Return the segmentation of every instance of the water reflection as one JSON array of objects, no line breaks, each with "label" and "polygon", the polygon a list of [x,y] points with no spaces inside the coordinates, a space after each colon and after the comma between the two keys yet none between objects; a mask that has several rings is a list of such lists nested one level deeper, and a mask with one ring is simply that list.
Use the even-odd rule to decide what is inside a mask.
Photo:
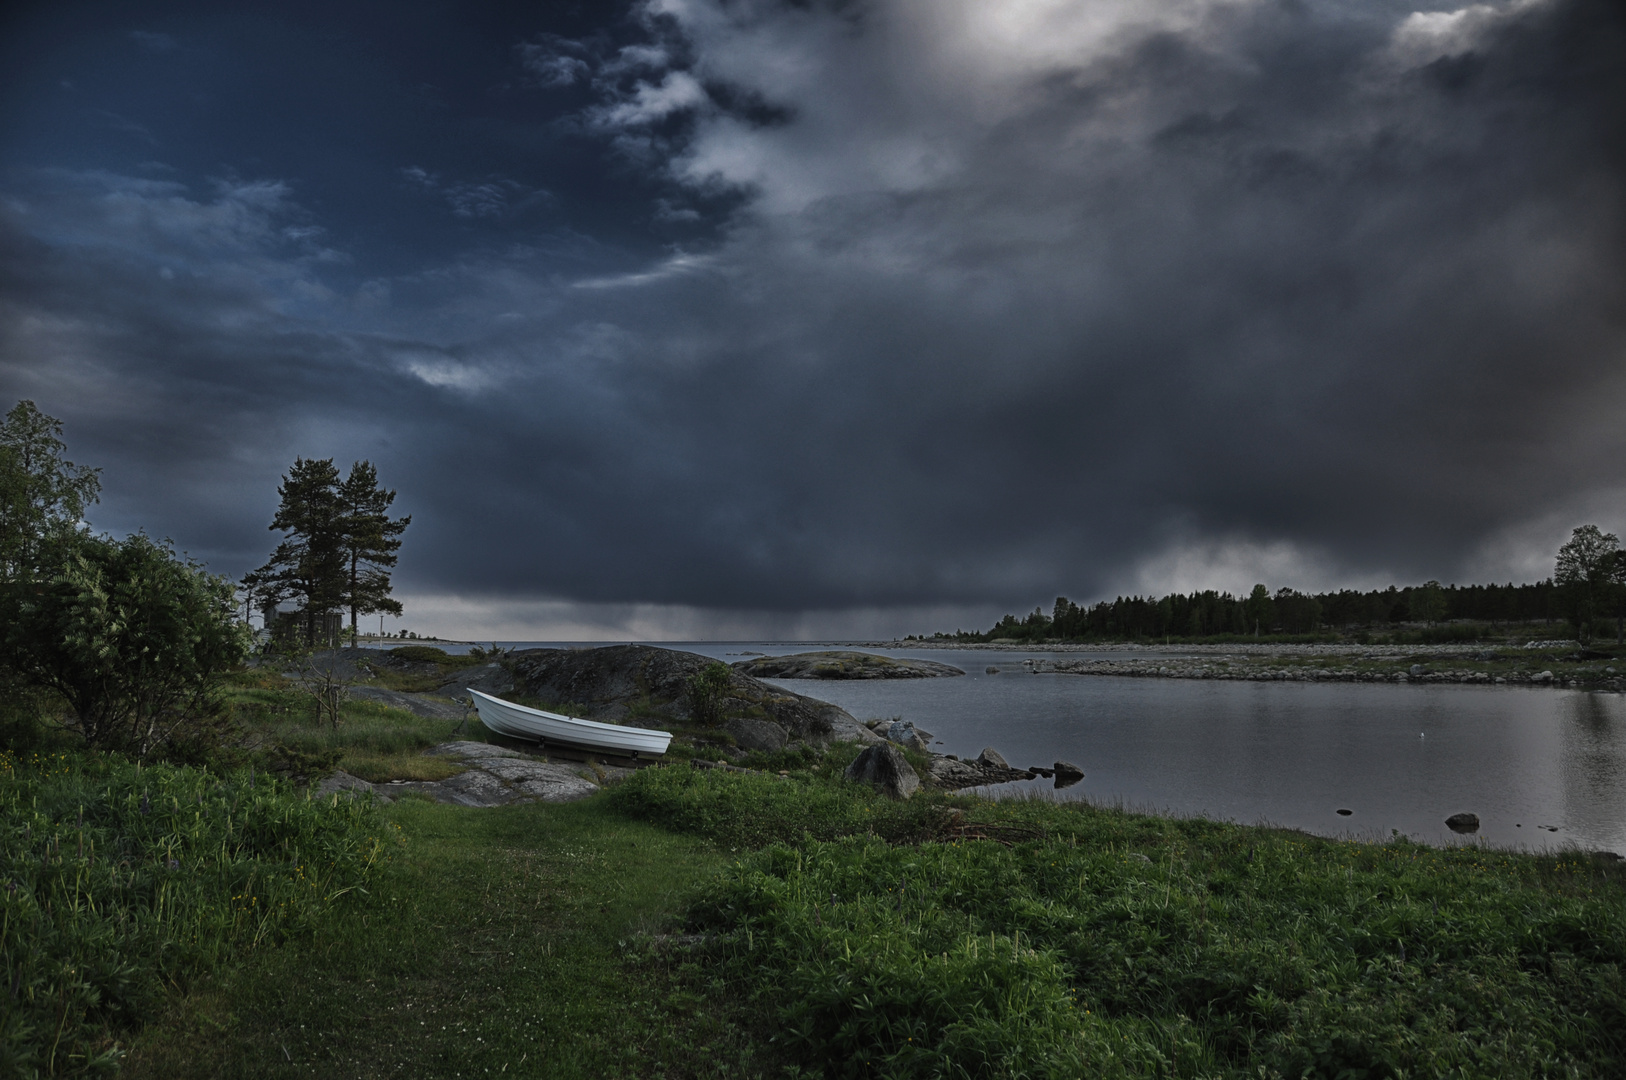
[{"label": "water reflection", "polygon": [[[1020,672],[1020,656],[1001,655],[999,676],[861,683],[780,683],[841,705],[861,718],[902,716],[938,734],[938,750],[970,757],[992,744],[1016,766],[1048,766],[1057,759],[1077,762],[1088,774],[1082,783],[1058,793],[1046,782],[1001,786],[1006,790],[1042,789],[1058,798],[1077,797],[1252,823],[1266,821],[1330,835],[1389,837],[1391,830],[1435,843],[1478,842],[1539,848],[1573,845],[1626,852],[1626,703],[1619,695],[1506,687],[1267,683],[1034,675]],[[1477,814],[1481,828],[1469,837],[1454,837],[1444,820],[1457,812]],[[987,654],[919,653],[980,673]]]},{"label": "water reflection", "polygon": [[1561,789],[1564,795],[1564,818],[1578,830],[1591,834],[1608,835],[1626,832],[1626,799],[1621,798],[1626,786],[1626,700],[1619,696],[1577,693],[1565,695],[1560,712],[1563,742]]},{"label": "water reflection", "polygon": [[[1048,780],[1004,787],[1056,798],[1083,798],[1135,808],[1293,826],[1322,834],[1385,838],[1395,831],[1434,843],[1483,842],[1536,849],[1569,845],[1626,853],[1626,698],[1577,691],[1491,686],[1266,683],[1037,675],[1023,671],[1023,661],[1046,653],[872,649],[885,655],[918,657],[952,664],[969,673],[957,678],[861,682],[779,682],[782,687],[837,703],[860,718],[903,717],[937,734],[936,750],[970,758],[991,744],[1019,767],[1073,761],[1087,772],[1083,781],[1057,792]],[[745,653],[783,655],[820,646],[749,643],[684,643],[670,646],[733,662]],[[1457,812],[1477,814],[1481,828],[1470,837],[1455,837],[1444,821]]]}]

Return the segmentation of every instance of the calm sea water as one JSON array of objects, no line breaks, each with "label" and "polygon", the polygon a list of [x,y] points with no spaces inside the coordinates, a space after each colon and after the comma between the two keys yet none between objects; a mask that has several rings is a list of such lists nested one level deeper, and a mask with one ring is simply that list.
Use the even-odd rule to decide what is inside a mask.
[{"label": "calm sea water", "polygon": [[[856,682],[786,681],[777,685],[840,705],[860,719],[901,716],[934,733],[939,751],[970,758],[990,745],[1019,767],[1070,761],[1086,770],[1085,781],[1058,792],[1044,781],[999,786],[994,792],[1032,791],[1186,815],[1291,826],[1326,835],[1389,837],[1393,831],[1432,843],[1462,842],[1443,822],[1453,812],[1475,812],[1483,823],[1475,839],[1533,849],[1573,846],[1626,853],[1626,697],[1615,694],[1496,686],[1264,683],[1027,674],[1021,660],[1047,654],[974,650],[867,650],[948,662],[969,672],[964,678]],[[747,653],[786,654],[818,646],[685,642],[669,646],[734,662]]]}]

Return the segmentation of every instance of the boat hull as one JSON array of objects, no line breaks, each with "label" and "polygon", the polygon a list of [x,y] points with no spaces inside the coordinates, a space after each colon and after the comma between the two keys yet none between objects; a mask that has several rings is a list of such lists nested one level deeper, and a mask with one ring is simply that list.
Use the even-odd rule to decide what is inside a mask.
[{"label": "boat hull", "polygon": [[481,721],[491,731],[511,738],[547,744],[557,743],[580,749],[625,755],[659,756],[666,752],[672,737],[669,732],[603,723],[565,716],[516,704],[473,689],[468,689]]}]

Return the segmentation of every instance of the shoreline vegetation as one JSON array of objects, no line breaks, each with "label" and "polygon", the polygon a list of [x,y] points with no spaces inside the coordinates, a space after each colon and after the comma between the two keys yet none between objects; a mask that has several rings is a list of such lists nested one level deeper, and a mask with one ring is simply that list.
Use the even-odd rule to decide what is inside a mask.
[{"label": "shoreline vegetation", "polygon": [[[80,1075],[93,1055],[132,1078],[335,1076],[739,1076],[1202,1077],[1371,1075],[1615,1076],[1626,1063],[1619,970],[1626,961],[1626,876],[1617,862],[1574,852],[1514,854],[1475,844],[1452,848],[1325,839],[1285,830],[1036,801],[1003,802],[927,793],[900,804],[817,767],[785,777],[671,765],[647,769],[585,802],[475,809],[406,798],[393,805],[266,791],[315,821],[346,814],[358,839],[389,836],[360,890],[327,904],[272,852],[258,852],[261,888],[305,890],[318,904],[276,936],[191,951],[135,1009],[86,1017],[106,1024],[80,1053],[37,1075]],[[184,853],[168,879],[229,912],[254,911],[253,897]],[[59,836],[72,819],[35,830],[46,852],[65,848],[63,879],[81,863]],[[204,770],[181,771],[207,795],[215,783]],[[131,787],[122,812],[140,817]],[[57,762],[56,784],[75,779]]]},{"label": "shoreline vegetation", "polygon": [[[1626,863],[1608,853],[1507,851],[1473,841],[1433,848],[1397,836],[1383,843],[1038,798],[995,800],[928,784],[904,801],[844,777],[888,724],[856,723],[852,737],[755,751],[728,744],[729,705],[705,725],[660,690],[704,660],[623,647],[558,670],[559,656],[454,657],[419,643],[373,658],[368,683],[414,705],[517,669],[556,681],[580,670],[645,671],[647,688],[622,701],[630,719],[666,715],[682,733],[666,762],[634,771],[577,763],[588,782],[555,801],[476,807],[427,800],[419,786],[479,765],[432,752],[451,738],[498,743],[477,724],[352,696],[339,701],[336,721],[311,710],[317,677],[264,664],[231,675],[224,700],[241,739],[215,762],[138,766],[40,733],[41,750],[0,762],[0,829],[21,840],[4,853],[4,974],[18,1001],[0,1029],[0,1064],[20,1076],[243,1077],[525,1076],[1232,1077],[1459,1075],[1614,1077],[1626,1069]],[[314,783],[333,767],[365,773],[380,787]],[[331,671],[356,662],[345,649],[326,658]]]},{"label": "shoreline vegetation", "polygon": [[[1514,646],[1446,644],[1427,647],[1341,643],[1237,643],[1215,644],[1012,642],[899,641],[868,644],[871,648],[963,650],[1056,654],[1056,659],[1037,658],[1025,665],[1029,672],[1112,677],[1314,682],[1380,682],[1418,686],[1445,683],[1581,689],[1618,692],[1626,688],[1626,650],[1613,644],[1583,648],[1577,641],[1545,640]],[[1154,658],[1066,657],[1068,653],[1154,653]]]}]

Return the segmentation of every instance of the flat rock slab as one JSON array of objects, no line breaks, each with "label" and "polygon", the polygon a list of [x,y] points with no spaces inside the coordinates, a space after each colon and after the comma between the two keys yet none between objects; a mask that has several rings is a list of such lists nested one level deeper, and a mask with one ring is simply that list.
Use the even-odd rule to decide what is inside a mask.
[{"label": "flat rock slab", "polygon": [[[461,741],[443,744],[426,751],[426,755],[459,758],[471,767],[443,781],[412,781],[371,784],[342,772],[331,775],[312,790],[317,796],[329,796],[337,792],[351,797],[371,793],[388,802],[405,792],[416,792],[438,802],[483,808],[530,802],[568,802],[586,798],[601,790],[590,767],[538,760],[515,750],[486,743]],[[618,779],[626,770],[605,770],[608,779]]]},{"label": "flat rock slab", "polygon": [[490,743],[470,741],[457,741],[439,745],[423,752],[428,756],[457,756],[465,758],[522,758],[526,756],[520,751]]},{"label": "flat rock slab", "polygon": [[374,785],[339,769],[318,782],[311,790],[312,798],[323,799],[337,794],[347,797],[355,797],[371,794],[376,795],[384,802],[393,801],[389,796],[377,790]]},{"label": "flat rock slab", "polygon": [[761,657],[740,661],[732,665],[735,669],[756,678],[828,680],[908,679],[959,676],[966,673],[957,667],[935,661],[891,658],[852,650],[828,650],[774,657]]},{"label": "flat rock slab", "polygon": [[514,676],[498,663],[492,663],[463,670],[439,688],[436,693],[445,697],[463,696],[470,689],[498,696],[511,692],[515,686]]}]

